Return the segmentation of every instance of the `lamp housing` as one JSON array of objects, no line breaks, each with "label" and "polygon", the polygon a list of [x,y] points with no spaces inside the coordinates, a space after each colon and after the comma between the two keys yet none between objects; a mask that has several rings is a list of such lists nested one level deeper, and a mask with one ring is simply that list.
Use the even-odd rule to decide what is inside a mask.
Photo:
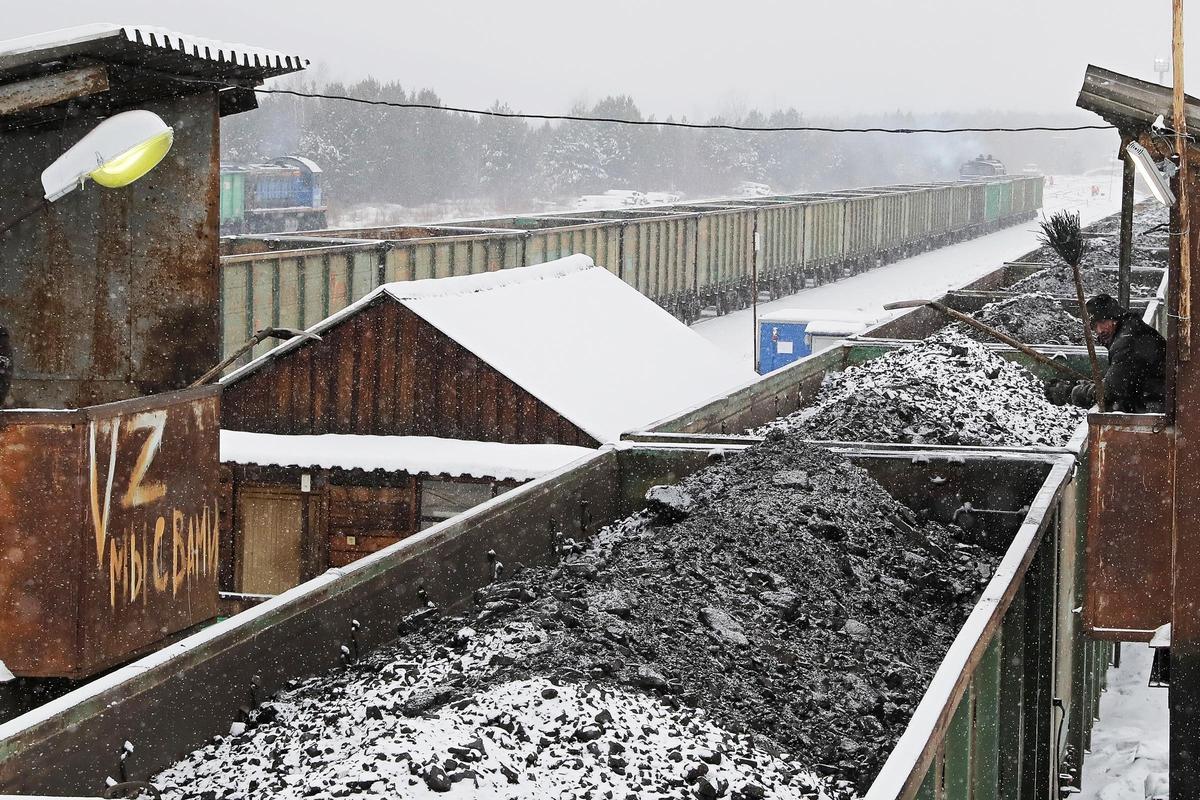
[{"label": "lamp housing", "polygon": [[155,113],[145,110],[132,110],[117,114],[101,122],[42,172],[41,178],[46,200],[53,202],[90,179],[101,185],[109,188],[124,187],[146,174],[163,159],[173,143],[173,130]]},{"label": "lamp housing", "polygon": [[1132,161],[1137,173],[1150,188],[1151,193],[1158,202],[1165,206],[1172,206],[1176,202],[1176,198],[1164,176],[1148,151],[1139,142],[1131,142],[1126,148],[1126,152]]}]

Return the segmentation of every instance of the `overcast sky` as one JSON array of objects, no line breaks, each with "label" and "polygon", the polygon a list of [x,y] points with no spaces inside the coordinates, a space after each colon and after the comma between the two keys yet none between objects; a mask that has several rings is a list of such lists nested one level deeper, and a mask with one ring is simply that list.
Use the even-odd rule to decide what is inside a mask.
[{"label": "overcast sky", "polygon": [[[315,76],[353,79],[368,75],[414,87],[432,87],[449,104],[484,106],[499,98],[526,112],[562,112],[578,101],[593,101],[607,94],[629,93],[646,114],[695,116],[792,106],[809,113],[966,110],[1059,111],[1071,109],[1088,62],[1154,80],[1153,58],[1170,56],[1170,0],[992,0],[511,0],[503,3],[492,0],[109,0],[3,0],[2,38],[97,21],[161,25],[181,32],[289,51],[312,59]],[[1184,39],[1191,43],[1187,85],[1200,89],[1200,6],[1193,6]]]}]

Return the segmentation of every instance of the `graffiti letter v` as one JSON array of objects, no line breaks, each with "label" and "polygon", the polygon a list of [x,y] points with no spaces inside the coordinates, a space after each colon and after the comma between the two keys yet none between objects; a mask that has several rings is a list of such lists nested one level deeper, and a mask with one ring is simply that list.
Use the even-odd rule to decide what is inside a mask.
[{"label": "graffiti letter v", "polygon": [[94,527],[98,566],[102,566],[106,539],[117,450],[120,417],[109,422],[111,445],[106,481],[103,512],[100,507],[96,451],[96,437],[97,421],[90,421],[89,430],[90,464],[90,490],[91,512]]}]

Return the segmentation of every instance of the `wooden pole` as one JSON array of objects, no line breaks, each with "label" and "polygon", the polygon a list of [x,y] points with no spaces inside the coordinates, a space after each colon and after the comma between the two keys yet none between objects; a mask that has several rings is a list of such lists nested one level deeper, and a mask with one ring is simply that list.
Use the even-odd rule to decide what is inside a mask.
[{"label": "wooden pole", "polygon": [[1128,309],[1130,304],[1130,290],[1132,247],[1132,231],[1135,173],[1133,162],[1130,156],[1124,150],[1131,139],[1123,135],[1120,153],[1123,164],[1122,198],[1120,228],[1119,273],[1118,302],[1123,308]]},{"label": "wooden pole", "polygon": [[759,348],[758,317],[758,268],[759,246],[759,234],[756,225],[753,235],[752,274],[751,292],[752,296],[752,324],[753,346],[752,353],[754,370],[759,373],[759,361],[760,357]]},{"label": "wooden pole", "polygon": [[1182,0],[1174,0],[1174,124],[1180,171],[1177,176],[1176,236],[1172,237],[1172,266],[1178,265],[1178,275],[1171,275],[1178,313],[1170,329],[1177,341],[1174,359],[1168,359],[1170,396],[1173,426],[1173,518],[1171,536],[1171,590],[1172,594],[1169,705],[1169,780],[1171,797],[1200,797],[1200,582],[1196,565],[1200,563],[1200,439],[1200,363],[1192,364],[1189,359],[1193,325],[1189,311],[1193,304],[1200,305],[1200,286],[1194,286],[1190,278],[1191,238],[1187,228],[1198,188],[1191,185],[1189,162],[1197,150],[1187,143],[1184,110]]},{"label": "wooden pole", "polygon": [[1179,246],[1179,306],[1178,359],[1186,363],[1190,358],[1191,333],[1190,329],[1191,283],[1190,269],[1189,224],[1187,137],[1184,84],[1183,17],[1183,0],[1173,0],[1173,125],[1175,132],[1175,148],[1179,158],[1177,213]]},{"label": "wooden pole", "polygon": [[1087,349],[1097,405],[1099,411],[1103,412],[1107,411],[1104,394],[1103,375],[1100,369],[1091,323],[1086,303],[1080,266],[1076,263],[1071,265],[1076,291],[1076,295],[1083,326],[1084,338]]}]

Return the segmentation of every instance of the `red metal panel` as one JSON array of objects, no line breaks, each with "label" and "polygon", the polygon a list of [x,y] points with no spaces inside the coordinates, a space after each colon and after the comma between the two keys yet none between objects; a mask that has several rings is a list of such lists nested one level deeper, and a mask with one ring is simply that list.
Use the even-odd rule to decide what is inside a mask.
[{"label": "red metal panel", "polygon": [[0,549],[6,559],[0,590],[0,658],[17,675],[84,677],[135,656],[169,635],[216,616],[220,511],[218,388],[208,387],[66,412],[0,413]]},{"label": "red metal panel", "polygon": [[1093,414],[1089,416],[1089,449],[1091,480],[1085,561],[1084,628],[1092,637],[1121,641],[1148,640],[1153,630],[1171,619],[1171,476],[1174,468],[1171,436],[1162,415]]}]

